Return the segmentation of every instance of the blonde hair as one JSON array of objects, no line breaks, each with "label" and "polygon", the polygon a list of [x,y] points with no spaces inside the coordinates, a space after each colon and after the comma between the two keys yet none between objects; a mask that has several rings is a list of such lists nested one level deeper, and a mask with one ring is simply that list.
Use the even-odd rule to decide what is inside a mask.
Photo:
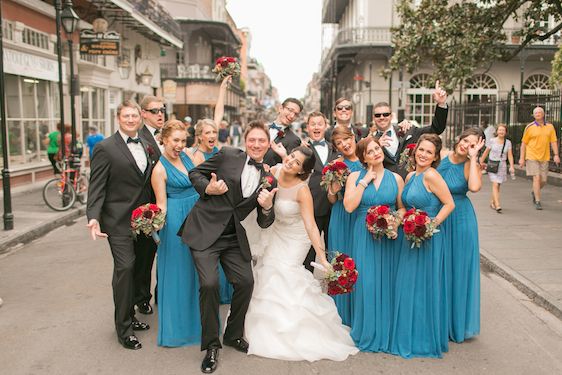
[{"label": "blonde hair", "polygon": [[199,120],[198,120],[195,126],[195,134],[196,142],[199,143],[199,138],[202,134],[203,132],[203,128],[206,126],[211,126],[218,134],[218,130],[217,126],[213,120],[209,119],[201,119]]}]

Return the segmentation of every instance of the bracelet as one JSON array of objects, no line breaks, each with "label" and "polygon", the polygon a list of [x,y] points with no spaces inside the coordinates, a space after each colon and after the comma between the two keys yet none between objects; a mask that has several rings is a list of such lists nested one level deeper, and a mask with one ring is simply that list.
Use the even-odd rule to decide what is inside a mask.
[{"label": "bracelet", "polygon": [[362,186],[366,189],[368,187],[368,183],[367,183],[362,179],[357,183]]}]

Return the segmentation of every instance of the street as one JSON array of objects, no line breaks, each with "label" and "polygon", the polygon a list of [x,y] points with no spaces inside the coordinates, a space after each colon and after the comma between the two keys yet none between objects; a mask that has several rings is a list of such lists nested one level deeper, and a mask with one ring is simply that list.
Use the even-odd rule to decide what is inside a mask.
[{"label": "street", "polygon": [[[197,347],[175,348],[156,347],[157,315],[138,316],[152,326],[151,330],[137,334],[144,346],[140,351],[125,350],[117,342],[113,327],[113,305],[111,291],[112,260],[107,241],[89,241],[85,227],[86,220],[82,218],[72,225],[60,228],[16,251],[0,256],[0,295],[5,301],[0,311],[0,372],[6,374],[119,374],[125,373],[152,374],[198,374],[202,355]],[[463,344],[450,344],[450,350],[441,360],[425,359],[406,360],[398,357],[382,354],[361,353],[341,363],[326,361],[311,363],[300,362],[292,363],[245,356],[229,348],[222,350],[218,374],[335,374],[343,372],[351,374],[384,373],[449,374],[453,371],[460,374],[553,374],[562,372],[562,322],[543,309],[538,307],[506,281],[495,274],[482,271],[482,327],[480,336]]]}]

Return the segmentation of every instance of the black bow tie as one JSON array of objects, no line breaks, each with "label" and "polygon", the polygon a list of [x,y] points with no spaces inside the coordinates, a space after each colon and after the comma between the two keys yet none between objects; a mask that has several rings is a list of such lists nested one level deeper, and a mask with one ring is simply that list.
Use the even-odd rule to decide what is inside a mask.
[{"label": "black bow tie", "polygon": [[141,142],[140,138],[134,138],[128,137],[126,144],[127,142],[127,144],[132,143],[137,143],[137,144]]},{"label": "black bow tie", "polygon": [[160,129],[155,129],[154,134],[154,136],[158,135],[161,131]]},{"label": "black bow tie", "polygon": [[384,133],[382,131],[377,131],[376,134],[377,137],[381,137],[384,134],[386,134],[388,136],[392,136],[392,132],[393,131],[389,130]]},{"label": "black bow tie", "polygon": [[322,141],[312,141],[312,146],[326,146],[326,141],[324,140],[320,140]]},{"label": "black bow tie", "polygon": [[250,158],[247,163],[247,164],[255,167],[256,169],[261,170],[263,169],[263,163],[257,162],[254,159]]}]

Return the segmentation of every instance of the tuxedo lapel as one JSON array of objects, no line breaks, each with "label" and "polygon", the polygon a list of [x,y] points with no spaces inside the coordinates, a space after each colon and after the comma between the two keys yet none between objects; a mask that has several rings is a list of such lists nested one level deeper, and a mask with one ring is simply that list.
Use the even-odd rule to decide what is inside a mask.
[{"label": "tuxedo lapel", "polygon": [[148,150],[149,144],[145,144],[145,141],[141,139],[141,143],[143,146],[144,151],[147,159],[147,167],[144,173],[144,179],[145,183],[150,177],[153,166],[153,160]]},{"label": "tuxedo lapel", "polygon": [[[139,169],[137,164],[132,154],[124,140],[122,138],[119,132],[118,131],[115,135],[115,142],[116,146],[124,155],[133,166],[133,167],[140,176],[143,176],[143,172]],[[146,161],[149,163],[149,160]],[[143,147],[144,149],[144,144]]]},{"label": "tuxedo lapel", "polygon": [[243,199],[242,188],[242,182],[241,175],[247,158],[247,154],[245,153],[240,153],[236,160],[235,159],[235,164],[233,170],[233,174],[234,178],[233,180],[234,184],[231,198],[231,202],[234,206],[238,202]]}]

